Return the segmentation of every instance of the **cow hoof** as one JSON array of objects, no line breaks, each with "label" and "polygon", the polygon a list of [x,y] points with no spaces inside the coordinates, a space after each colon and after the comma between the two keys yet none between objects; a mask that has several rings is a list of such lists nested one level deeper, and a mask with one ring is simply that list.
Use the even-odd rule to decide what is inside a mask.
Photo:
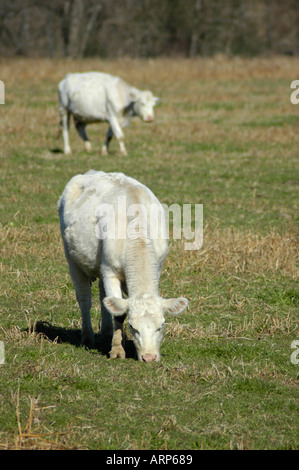
[{"label": "cow hoof", "polygon": [[113,346],[109,354],[110,358],[111,359],[118,358],[125,359],[125,352],[122,346],[115,346],[114,348]]},{"label": "cow hoof", "polygon": [[102,148],[102,151],[101,152],[103,156],[107,156],[108,154],[107,148],[105,144]]},{"label": "cow hoof", "polygon": [[94,349],[95,347],[95,341],[94,337],[87,336],[83,335],[82,337],[81,344],[88,349]]},{"label": "cow hoof", "polygon": [[90,152],[92,149],[91,143],[88,141],[86,141],[85,144],[85,148],[87,152]]}]

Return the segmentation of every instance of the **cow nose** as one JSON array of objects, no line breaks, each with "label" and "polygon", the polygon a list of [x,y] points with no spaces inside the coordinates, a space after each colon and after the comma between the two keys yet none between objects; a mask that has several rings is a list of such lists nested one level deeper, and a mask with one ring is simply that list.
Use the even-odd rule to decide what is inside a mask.
[{"label": "cow nose", "polygon": [[142,361],[147,363],[154,362],[157,360],[157,355],[149,354],[144,354],[146,355],[142,355]]},{"label": "cow nose", "polygon": [[149,115],[145,120],[147,122],[153,122],[154,120],[154,116],[153,115]]}]

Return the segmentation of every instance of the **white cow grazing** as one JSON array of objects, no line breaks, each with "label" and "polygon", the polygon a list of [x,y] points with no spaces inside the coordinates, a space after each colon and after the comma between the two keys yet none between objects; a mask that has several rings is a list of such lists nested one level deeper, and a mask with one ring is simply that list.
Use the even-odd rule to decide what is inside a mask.
[{"label": "white cow grazing", "polygon": [[[101,327],[101,334],[105,337],[113,336],[110,357],[126,357],[122,344],[122,328],[124,319],[127,316],[139,360],[146,362],[158,361],[160,357],[160,348],[165,320],[163,313],[179,314],[188,306],[188,300],[182,297],[175,299],[161,299],[158,290],[161,268],[168,251],[168,242],[164,236],[165,218],[164,210],[158,200],[148,188],[137,181],[120,173],[97,172],[92,170],[84,174],[73,177],[66,186],[58,204],[61,231],[63,239],[65,252],[82,316],[82,343],[91,348],[94,344],[94,335],[90,321],[91,293],[90,281],[99,278],[102,322]],[[150,215],[150,207],[158,209],[161,218],[160,228],[155,239],[149,237],[152,219]],[[105,214],[115,221],[115,237],[107,235],[107,221]],[[123,293],[127,293],[127,298],[123,298]]]},{"label": "white cow grazing", "polygon": [[96,72],[89,72],[85,73],[70,73],[58,84],[59,106],[60,116],[64,142],[64,150],[65,154],[71,153],[68,132],[70,115],[73,115],[77,131],[84,141],[86,150],[91,151],[91,145],[85,131],[86,124],[104,121],[109,123],[109,127],[105,143],[102,149],[102,154],[106,155],[108,151],[108,145],[114,134],[119,142],[121,154],[125,155],[127,154],[124,142],[124,135],[121,129],[129,124],[131,117],[136,116],[140,117],[144,122],[150,122],[154,121],[154,113],[153,109],[156,104],[160,102],[159,98],[153,96],[152,91],[141,91],[127,83],[119,77],[104,73]]}]

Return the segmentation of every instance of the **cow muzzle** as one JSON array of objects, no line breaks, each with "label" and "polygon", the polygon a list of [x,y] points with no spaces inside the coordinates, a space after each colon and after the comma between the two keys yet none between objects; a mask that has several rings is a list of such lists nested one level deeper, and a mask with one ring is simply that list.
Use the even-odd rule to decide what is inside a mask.
[{"label": "cow muzzle", "polygon": [[147,116],[144,120],[146,122],[153,122],[154,120],[154,116],[152,115]]},{"label": "cow muzzle", "polygon": [[143,362],[149,363],[152,362],[156,362],[158,358],[157,355],[151,354],[145,354],[141,356]]}]

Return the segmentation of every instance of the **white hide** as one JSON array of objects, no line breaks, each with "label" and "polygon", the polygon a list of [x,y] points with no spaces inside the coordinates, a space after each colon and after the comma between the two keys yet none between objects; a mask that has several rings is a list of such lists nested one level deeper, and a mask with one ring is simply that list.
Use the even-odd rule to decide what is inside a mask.
[{"label": "white hide", "polygon": [[154,119],[154,106],[161,100],[153,96],[152,92],[148,91],[141,91],[127,83],[119,77],[104,73],[98,72],[88,72],[86,73],[70,73],[58,84],[59,107],[64,143],[64,151],[66,154],[71,153],[68,133],[70,116],[73,115],[77,131],[84,141],[86,150],[91,150],[91,145],[85,131],[86,124],[100,122],[109,122],[109,127],[105,144],[102,149],[102,154],[107,154],[109,142],[114,134],[119,142],[121,153],[125,155],[126,151],[124,143],[124,136],[122,128],[128,125],[131,117],[138,116],[145,122],[152,122]]},{"label": "white hide", "polygon": [[[85,174],[74,176],[66,186],[58,204],[61,230],[65,251],[82,316],[82,342],[91,348],[95,342],[90,320],[91,295],[90,280],[99,277],[102,320],[101,329],[102,336],[113,336],[110,357],[126,357],[122,344],[122,327],[125,316],[127,316],[139,360],[146,362],[158,361],[160,357],[160,347],[163,335],[164,313],[179,314],[186,308],[188,301],[183,297],[176,299],[162,299],[159,295],[159,281],[162,265],[168,252],[168,243],[165,237],[165,220],[164,211],[159,201],[149,189],[137,181],[120,173],[108,173],[91,171]],[[129,207],[135,204],[141,205],[146,209],[143,213],[145,229],[136,237],[129,236],[99,239],[97,227],[99,222],[98,207],[109,203],[117,221],[116,233],[126,233],[132,218],[127,216]],[[150,208],[154,204],[161,212],[162,219],[158,237],[154,239],[150,239]],[[118,211],[120,200],[126,200],[126,210]],[[123,293],[128,295],[124,298]]]}]

